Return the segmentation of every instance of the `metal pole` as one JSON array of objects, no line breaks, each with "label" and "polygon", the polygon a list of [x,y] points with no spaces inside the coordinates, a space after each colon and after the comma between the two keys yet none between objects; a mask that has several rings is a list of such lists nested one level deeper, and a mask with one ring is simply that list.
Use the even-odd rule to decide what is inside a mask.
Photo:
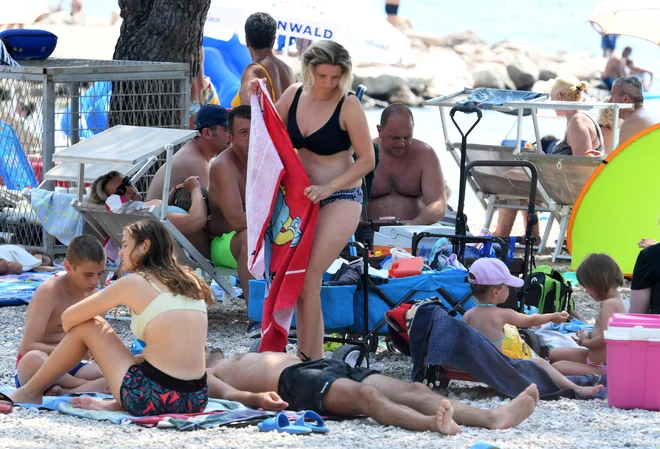
[{"label": "metal pole", "polygon": [[618,146],[619,132],[618,122],[619,118],[619,108],[618,104],[615,103],[613,109],[613,118],[612,141],[612,150],[613,150]]},{"label": "metal pole", "polygon": [[78,200],[81,204],[82,203],[84,194],[86,193],[85,190],[85,176],[84,178],[85,165],[82,163],[79,164],[78,173]]},{"label": "metal pole", "polygon": [[71,145],[74,145],[79,142],[80,122],[79,106],[80,104],[80,92],[79,94],[80,84],[77,82],[70,82],[71,100]]},{"label": "metal pole", "polygon": [[535,134],[537,148],[540,153],[544,153],[543,152],[540,133],[538,122],[537,114],[537,110],[534,108],[530,108],[531,113],[532,117]]},{"label": "metal pole", "polygon": [[[54,83],[51,75],[45,74],[43,78],[43,125],[42,133],[42,173],[45,174],[53,167],[53,158],[55,142],[54,136],[55,132],[55,94]],[[55,243],[54,238],[42,227],[42,249],[47,254],[53,254]],[[54,181],[48,181],[45,185],[46,189],[50,190],[54,190]]]},{"label": "metal pole", "polygon": [[173,155],[173,145],[169,144],[165,148],[166,152],[166,156],[165,177],[163,187],[163,191],[161,207],[161,221],[165,221],[167,214],[167,210],[169,194],[169,189],[171,178],[171,162]]},{"label": "metal pole", "polygon": [[521,152],[522,130],[523,109],[521,108],[522,109],[518,109],[518,119],[516,147],[514,151],[514,154],[518,154]]},{"label": "metal pole", "polygon": [[189,129],[189,116],[190,94],[191,88],[190,71],[186,71],[186,76],[183,81],[183,94],[181,97],[181,103],[180,107],[181,111],[181,129]]},{"label": "metal pole", "polygon": [[[54,137],[55,131],[55,102],[54,85],[51,75],[44,75],[43,82],[43,125],[42,148],[42,155],[43,173],[47,172],[53,167],[53,163],[52,159],[54,151],[55,141]],[[52,188],[52,180],[48,185],[48,189]]]}]

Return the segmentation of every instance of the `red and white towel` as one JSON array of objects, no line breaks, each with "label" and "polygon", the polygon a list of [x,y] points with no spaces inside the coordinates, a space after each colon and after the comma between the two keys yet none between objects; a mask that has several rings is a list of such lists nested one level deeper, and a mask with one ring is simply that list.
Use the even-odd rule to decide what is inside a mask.
[{"label": "red and white towel", "polygon": [[291,142],[288,134],[268,94],[264,84],[260,81],[260,94],[251,96],[252,113],[246,189],[246,210],[248,229],[248,268],[256,278],[266,278],[269,284],[269,292],[264,305],[262,324],[262,340],[260,351],[281,351],[285,348],[295,306],[302,290],[318,217],[319,205],[314,205],[304,194],[304,189],[310,185],[309,178]]}]

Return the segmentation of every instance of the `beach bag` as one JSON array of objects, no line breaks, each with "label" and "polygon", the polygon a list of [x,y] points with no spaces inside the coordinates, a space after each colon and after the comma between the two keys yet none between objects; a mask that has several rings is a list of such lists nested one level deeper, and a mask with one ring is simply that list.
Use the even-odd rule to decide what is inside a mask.
[{"label": "beach bag", "polygon": [[12,56],[15,60],[33,60],[46,59],[52,54],[56,47],[58,39],[56,35],[51,32],[45,30],[29,29],[9,29],[0,33],[0,36],[5,38],[9,45]]},{"label": "beach bag", "polygon": [[574,313],[575,307],[572,297],[572,288],[570,282],[565,279],[561,273],[546,265],[539,265],[531,272],[529,291],[526,304],[537,307],[540,314],[560,312],[565,310],[570,314]]}]

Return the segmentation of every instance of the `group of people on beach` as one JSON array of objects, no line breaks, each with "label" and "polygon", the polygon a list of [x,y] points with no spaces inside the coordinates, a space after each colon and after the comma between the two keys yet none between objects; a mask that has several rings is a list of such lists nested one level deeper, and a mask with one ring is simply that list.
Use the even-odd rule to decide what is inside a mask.
[{"label": "group of people on beach", "polygon": [[[540,399],[538,389],[532,383],[506,406],[486,411],[441,396],[424,385],[390,378],[373,370],[323,358],[324,329],[320,297],[322,276],[356,232],[365,199],[372,218],[414,224],[434,224],[446,217],[447,201],[442,170],[434,148],[413,137],[414,116],[403,104],[392,104],[382,112],[377,138],[371,139],[366,117],[359,100],[351,94],[352,66],[348,50],[333,41],[317,41],[302,54],[302,83],[297,83],[290,68],[275,56],[276,22],[266,13],[255,13],[245,22],[246,39],[253,63],[246,68],[231,112],[219,105],[201,105],[192,122],[199,134],[177,152],[172,161],[171,183],[188,192],[189,206],[184,210],[168,205],[168,219],[203,253],[217,264],[236,268],[247,300],[249,282],[245,196],[251,115],[249,100],[263,80],[310,180],[304,196],[321,207],[296,316],[297,354],[273,353],[240,354],[225,360],[222,351],[207,349],[208,309],[216,300],[207,284],[176,259],[174,241],[163,225],[155,219],[142,220],[125,227],[118,254],[124,275],[99,291],[97,287],[106,265],[106,253],[97,238],[85,235],[74,238],[68,247],[64,267],[67,273],[39,286],[30,303],[16,367],[16,388],[6,399],[15,403],[41,403],[42,395],[109,391],[112,401],[78,396],[70,401],[74,407],[104,410],[123,410],[137,416],[203,412],[209,397],[236,401],[263,410],[313,410],[323,414],[343,416],[368,415],[381,424],[454,435],[462,425],[499,429],[515,426],[531,415]],[[603,385],[578,386],[565,376],[607,373],[604,334],[610,316],[625,311],[618,289],[624,280],[617,265],[609,256],[597,254],[587,257],[578,270],[578,280],[601,308],[592,331],[578,333],[579,349],[557,349],[550,353],[550,362],[540,359],[530,363],[539,363],[562,388],[573,389],[582,396],[596,395]],[[467,275],[478,304],[462,318],[500,349],[504,325],[527,326],[566,321],[568,314],[526,315],[496,307],[506,301],[510,287],[522,284],[499,259],[481,259],[473,264]],[[567,130],[557,154],[590,155],[604,151],[604,139],[597,123],[582,113],[566,110]],[[643,107],[643,89],[637,77],[621,77],[612,84],[612,101],[635,104],[635,110],[622,110],[622,135],[633,135],[649,122]],[[105,204],[114,194],[122,203],[143,200],[130,179],[115,171],[98,178],[90,190],[89,201]],[[135,356],[103,317],[110,310],[121,305],[130,307],[132,335],[145,343],[143,354]],[[550,95],[556,101],[579,101],[587,86],[572,78],[558,78]],[[164,170],[155,174],[144,204],[167,205],[172,198],[163,198]],[[365,198],[361,182],[374,171],[370,194]]]}]

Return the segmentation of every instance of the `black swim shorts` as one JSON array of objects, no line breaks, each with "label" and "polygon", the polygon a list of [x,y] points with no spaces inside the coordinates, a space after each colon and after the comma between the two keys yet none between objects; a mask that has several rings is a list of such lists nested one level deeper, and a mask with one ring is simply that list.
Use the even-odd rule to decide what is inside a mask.
[{"label": "black swim shorts", "polygon": [[323,398],[334,381],[338,379],[349,379],[359,383],[368,376],[379,373],[378,371],[362,368],[352,368],[342,361],[331,359],[321,359],[307,361],[285,368],[280,375],[278,386],[278,395],[289,404],[288,409],[296,411],[305,410],[312,410],[323,414],[322,402]]}]

